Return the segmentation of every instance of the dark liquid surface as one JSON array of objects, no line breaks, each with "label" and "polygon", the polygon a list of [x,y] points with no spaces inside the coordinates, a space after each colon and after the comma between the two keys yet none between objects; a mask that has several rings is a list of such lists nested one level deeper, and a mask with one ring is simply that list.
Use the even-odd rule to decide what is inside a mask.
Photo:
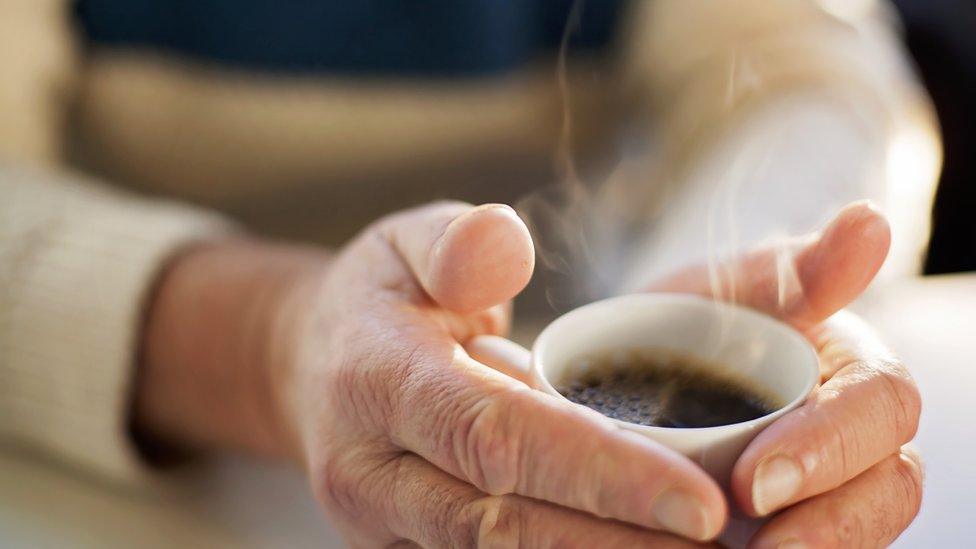
[{"label": "dark liquid surface", "polygon": [[569,400],[584,405],[612,418],[641,425],[685,428],[708,427],[737,423],[761,417],[775,410],[778,406],[755,389],[742,382],[710,373],[695,359],[656,352],[635,352],[615,353],[611,356],[581,359],[570,371],[564,382],[555,388]]}]

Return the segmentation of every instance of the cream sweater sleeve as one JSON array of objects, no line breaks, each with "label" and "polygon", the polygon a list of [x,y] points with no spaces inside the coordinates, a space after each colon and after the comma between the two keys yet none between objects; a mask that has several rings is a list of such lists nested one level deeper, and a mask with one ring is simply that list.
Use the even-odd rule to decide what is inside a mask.
[{"label": "cream sweater sleeve", "polygon": [[917,272],[928,234],[928,217],[941,158],[941,145],[933,109],[901,45],[896,14],[884,0],[658,0],[636,4],[624,50],[625,68],[634,98],[649,116],[661,153],[648,184],[668,189],[655,194],[635,216],[655,219],[654,230],[633,254],[637,259],[625,287],[633,288],[682,264],[735,252],[774,235],[809,231],[847,201],[867,197],[880,203],[892,221],[893,245],[886,271],[901,275]]},{"label": "cream sweater sleeve", "polygon": [[183,247],[227,230],[227,225],[217,217],[174,204],[131,198],[75,177],[0,168],[0,440],[27,445],[77,466],[119,480],[140,476],[140,463],[127,434],[127,412],[145,307],[156,276],[167,259]]}]

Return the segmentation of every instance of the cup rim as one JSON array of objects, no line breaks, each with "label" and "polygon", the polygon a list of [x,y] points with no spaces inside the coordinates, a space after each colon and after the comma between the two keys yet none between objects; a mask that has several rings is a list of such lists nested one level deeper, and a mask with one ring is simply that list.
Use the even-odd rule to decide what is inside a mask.
[{"label": "cup rim", "polygon": [[812,344],[794,328],[766,314],[743,306],[715,300],[692,294],[664,292],[627,294],[595,301],[564,313],[548,324],[535,339],[531,351],[531,371],[538,388],[567,402],[572,402],[556,390],[542,371],[543,352],[553,335],[570,317],[613,306],[626,302],[644,301],[649,305],[662,302],[682,302],[699,306],[703,305],[745,316],[794,341],[808,357],[807,379],[800,394],[771,413],[746,421],[707,427],[666,427],[642,425],[604,416],[618,426],[632,431],[663,434],[680,432],[713,433],[717,434],[727,431],[737,431],[761,423],[770,423],[800,405],[810,394],[819,380],[819,358]]}]

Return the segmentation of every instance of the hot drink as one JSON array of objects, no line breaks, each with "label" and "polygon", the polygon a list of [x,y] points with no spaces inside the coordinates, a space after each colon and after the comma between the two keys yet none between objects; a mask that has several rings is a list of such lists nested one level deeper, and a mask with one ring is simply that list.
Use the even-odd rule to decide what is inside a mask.
[{"label": "hot drink", "polygon": [[764,391],[743,381],[714,373],[729,370],[708,364],[696,358],[655,350],[636,350],[579,358],[565,373],[563,382],[555,388],[569,400],[584,405],[612,418],[641,425],[682,428],[712,427],[753,420],[775,411],[781,404],[766,395]]}]

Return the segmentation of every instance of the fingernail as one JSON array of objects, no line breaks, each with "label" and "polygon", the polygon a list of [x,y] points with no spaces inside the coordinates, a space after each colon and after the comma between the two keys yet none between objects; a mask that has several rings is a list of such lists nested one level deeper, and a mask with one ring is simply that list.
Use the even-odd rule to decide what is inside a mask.
[{"label": "fingernail", "polygon": [[791,538],[780,542],[776,547],[776,549],[806,549],[807,547],[806,543],[796,538]]},{"label": "fingernail", "polygon": [[765,515],[774,510],[789,500],[798,492],[803,480],[802,470],[795,460],[783,455],[778,455],[767,458],[760,463],[756,470],[753,481],[752,494],[753,505],[757,513]]},{"label": "fingernail", "polygon": [[673,489],[668,489],[656,497],[652,504],[652,513],[662,527],[670,531],[695,540],[704,540],[710,537],[709,525],[704,506],[698,499],[686,493]]}]

